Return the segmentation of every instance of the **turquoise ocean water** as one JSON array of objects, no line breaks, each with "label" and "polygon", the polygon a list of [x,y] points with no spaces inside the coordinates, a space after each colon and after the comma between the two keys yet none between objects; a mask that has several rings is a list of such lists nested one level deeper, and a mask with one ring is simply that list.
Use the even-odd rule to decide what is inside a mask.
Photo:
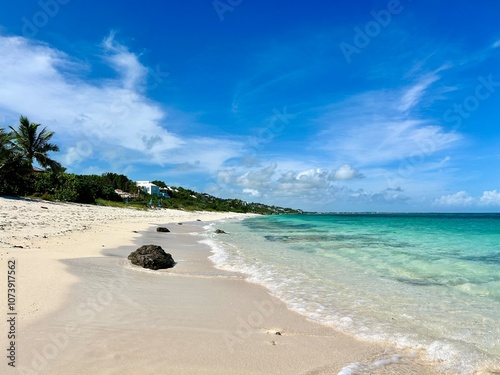
[{"label": "turquoise ocean water", "polygon": [[218,223],[217,227],[226,231],[229,235],[212,235],[213,227],[207,229],[208,242],[213,250],[212,259],[219,268],[246,273],[250,281],[264,285],[291,308],[313,320],[336,328],[360,338],[381,342],[389,342],[401,348],[424,350],[425,359],[440,362],[442,369],[458,374],[493,373],[500,370],[500,214],[350,214],[326,215],[291,215],[258,217],[237,222]]}]

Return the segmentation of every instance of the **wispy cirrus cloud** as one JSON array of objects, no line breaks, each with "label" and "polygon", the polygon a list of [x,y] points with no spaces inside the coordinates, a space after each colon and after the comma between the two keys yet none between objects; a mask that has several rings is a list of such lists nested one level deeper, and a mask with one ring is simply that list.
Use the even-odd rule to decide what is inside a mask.
[{"label": "wispy cirrus cloud", "polygon": [[399,103],[399,111],[405,112],[411,109],[419,103],[424,95],[427,89],[434,83],[439,80],[438,76],[434,74],[430,74],[421,78],[414,84],[409,87],[402,90],[402,96]]},{"label": "wispy cirrus cloud", "polygon": [[[433,155],[458,145],[462,137],[458,132],[448,130],[440,123],[440,119],[426,118],[421,114],[419,106],[428,88],[440,78],[434,74],[421,76],[416,82],[409,83],[405,86],[389,89],[365,92],[350,97],[327,108],[324,115],[318,119],[319,126],[327,129],[319,133],[321,140],[317,145],[331,154],[337,160],[361,166],[386,165],[399,161],[413,154],[424,152],[428,162],[433,162]],[[415,115],[409,111],[414,109]]]},{"label": "wispy cirrus cloud", "polygon": [[0,112],[14,124],[20,114],[26,115],[32,120],[43,124],[56,132],[56,140],[60,146],[62,155],[58,155],[65,166],[73,170],[86,162],[122,169],[134,163],[154,164],[161,166],[190,163],[200,171],[206,173],[217,170],[227,158],[238,156],[241,152],[241,143],[236,139],[209,137],[203,134],[189,137],[169,130],[169,122],[175,120],[168,117],[168,111],[165,107],[149,99],[147,93],[148,69],[140,62],[139,57],[117,41],[114,33],[110,33],[96,50],[102,52],[102,60],[117,73],[114,77],[105,76],[98,78],[87,76],[93,67],[88,63],[80,61],[49,45],[20,37],[0,36],[0,82]]}]

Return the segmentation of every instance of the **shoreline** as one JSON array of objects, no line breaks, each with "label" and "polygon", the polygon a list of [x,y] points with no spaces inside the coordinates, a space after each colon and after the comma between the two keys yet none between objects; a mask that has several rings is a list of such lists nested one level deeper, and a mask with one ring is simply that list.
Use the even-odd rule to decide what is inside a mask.
[{"label": "shoreline", "polygon": [[[202,227],[208,221],[242,215],[207,213],[168,212],[162,217],[148,215],[120,220],[111,220],[110,210],[105,210],[111,221],[91,224],[84,232],[72,229],[60,236],[25,238],[14,231],[16,241],[25,240],[29,247],[21,249],[5,248],[5,235],[1,237],[0,250],[2,264],[12,255],[19,260],[19,326],[24,338],[18,342],[19,363],[40,374],[86,373],[107,374],[119,372],[127,374],[168,372],[174,374],[355,374],[354,369],[368,371],[372,374],[433,374],[438,372],[413,358],[402,356],[385,346],[364,342],[322,325],[308,321],[305,317],[288,309],[284,303],[272,296],[264,287],[247,282],[244,275],[217,269],[209,258],[212,249],[200,243]],[[128,264],[125,256],[140,245],[157,241],[178,262],[174,268],[162,272],[138,270]],[[156,234],[153,225],[168,225],[172,233]],[[60,349],[54,359],[45,358],[52,348]],[[32,365],[35,360],[39,361],[40,372]],[[67,219],[66,224],[54,229],[68,229]],[[48,365],[43,369],[44,357]]]}]

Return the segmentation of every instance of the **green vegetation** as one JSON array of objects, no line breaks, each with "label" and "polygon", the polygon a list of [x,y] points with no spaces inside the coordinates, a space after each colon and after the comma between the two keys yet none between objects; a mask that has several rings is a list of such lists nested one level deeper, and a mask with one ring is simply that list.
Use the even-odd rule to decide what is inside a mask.
[{"label": "green vegetation", "polygon": [[145,210],[147,209],[147,205],[143,202],[139,201],[132,201],[128,202],[128,203],[123,200],[119,201],[120,202],[115,201],[111,201],[99,198],[97,198],[95,203],[96,205],[103,206],[122,208],[129,208],[141,210]]},{"label": "green vegetation", "polygon": [[276,206],[270,206],[258,203],[249,203],[239,199],[225,199],[216,197],[208,194],[204,194],[180,187],[169,186],[162,181],[155,180],[151,182],[160,187],[167,189],[168,199],[162,199],[162,206],[169,208],[190,210],[221,211],[245,213],[274,214],[281,214],[300,213],[300,211],[289,208],[284,208]]},{"label": "green vegetation", "polygon": [[49,171],[50,172],[36,174],[32,179],[33,183],[33,188],[32,195],[39,196],[51,197],[56,200],[83,203],[96,203],[96,199],[102,199],[110,201],[121,202],[121,197],[115,193],[115,187],[107,181],[106,175],[99,176],[97,175],[79,175]]},{"label": "green vegetation", "polygon": [[33,161],[36,160],[42,167],[57,171],[62,169],[60,164],[48,156],[48,152],[55,151],[59,151],[58,146],[50,143],[49,142],[55,132],[47,131],[45,127],[41,131],[37,131],[41,124],[30,123],[27,117],[21,116],[19,122],[18,128],[16,129],[10,125],[11,132],[10,135],[11,139],[10,143],[14,152],[18,154],[32,171],[33,169]]},{"label": "green vegetation", "polygon": [[26,189],[29,185],[29,181],[28,177],[32,170],[27,163],[14,140],[14,136],[12,132],[6,133],[4,129],[0,127],[0,194],[4,194],[21,195],[26,193]]},{"label": "green vegetation", "polygon": [[[30,196],[39,197],[43,199],[95,204],[108,206],[144,209],[150,206],[157,207],[190,210],[221,211],[248,213],[273,214],[300,213],[299,210],[246,202],[239,199],[224,199],[182,188],[170,186],[162,181],[151,181],[163,190],[162,196],[149,195],[138,189],[135,182],[124,175],[113,173],[105,173],[101,175],[81,175],[66,173],[64,168],[56,161],[50,158],[49,153],[59,151],[58,146],[49,142],[55,133],[44,128],[39,131],[40,124],[32,123],[25,117],[21,115],[17,129],[10,126],[11,131],[7,133],[4,128],[0,128],[0,195]],[[35,160],[45,171],[35,170],[33,166]]]}]

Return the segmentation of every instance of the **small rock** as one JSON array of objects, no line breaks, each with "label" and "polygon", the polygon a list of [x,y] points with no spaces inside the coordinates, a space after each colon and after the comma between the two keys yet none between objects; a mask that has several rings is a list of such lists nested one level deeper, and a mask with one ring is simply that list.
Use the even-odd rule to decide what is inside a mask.
[{"label": "small rock", "polygon": [[201,221],[201,219],[197,219],[196,221]]},{"label": "small rock", "polygon": [[13,245],[13,248],[25,248],[23,246],[19,245]]},{"label": "small rock", "polygon": [[137,233],[139,232],[134,230],[133,233]]},{"label": "small rock", "polygon": [[48,207],[42,206],[40,207],[43,209],[48,209]]},{"label": "small rock", "polygon": [[164,227],[157,227],[156,231],[159,232],[170,232],[170,230],[168,228]]},{"label": "small rock", "polygon": [[218,234],[226,234],[226,232],[220,229],[216,229],[215,233]]},{"label": "small rock", "polygon": [[178,225],[183,225],[183,223],[178,223]]},{"label": "small rock", "polygon": [[274,334],[280,336],[282,335],[281,332],[278,331]]},{"label": "small rock", "polygon": [[154,245],[143,245],[135,251],[130,254],[128,258],[133,264],[141,266],[144,268],[155,270],[161,269],[170,268],[174,267],[175,262],[170,254],[166,253],[160,246]]}]

